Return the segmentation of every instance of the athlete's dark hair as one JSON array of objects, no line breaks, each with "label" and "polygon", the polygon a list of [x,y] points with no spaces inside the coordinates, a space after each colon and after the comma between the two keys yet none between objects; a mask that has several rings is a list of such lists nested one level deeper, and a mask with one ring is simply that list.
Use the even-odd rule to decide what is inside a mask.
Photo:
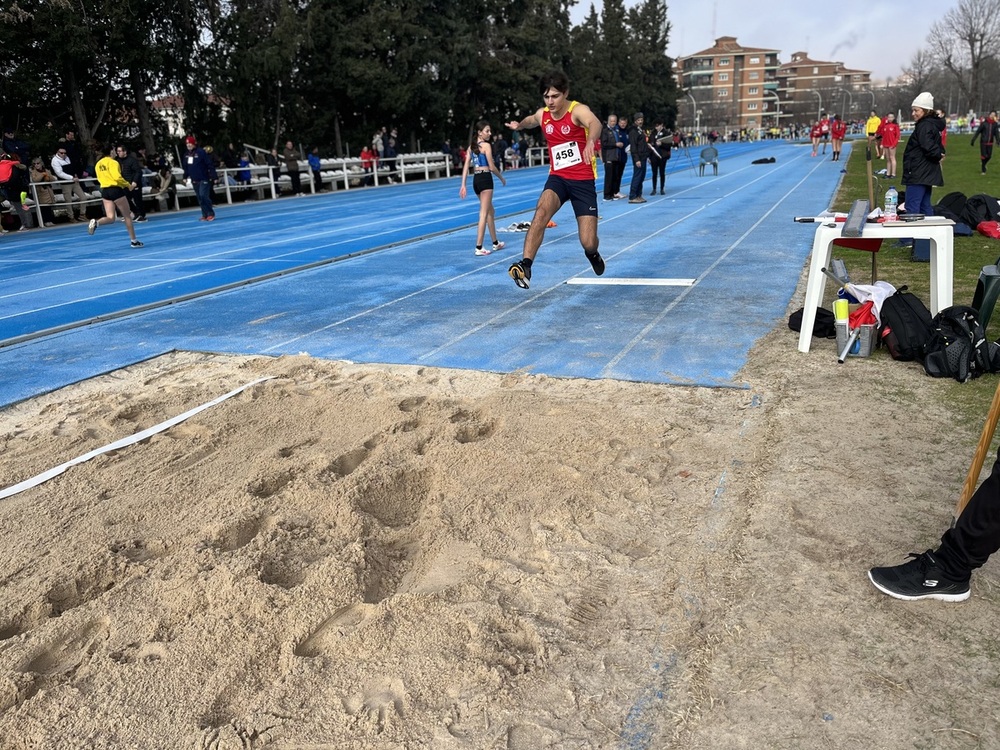
[{"label": "athlete's dark hair", "polygon": [[557,70],[552,70],[542,76],[539,82],[540,92],[543,96],[549,88],[553,88],[564,94],[568,93],[569,87],[569,80],[564,72]]},{"label": "athlete's dark hair", "polygon": [[482,119],[476,122],[475,127],[470,140],[470,149],[472,153],[477,154],[480,152],[478,136],[479,132],[483,130],[483,129],[491,124],[487,120]]}]

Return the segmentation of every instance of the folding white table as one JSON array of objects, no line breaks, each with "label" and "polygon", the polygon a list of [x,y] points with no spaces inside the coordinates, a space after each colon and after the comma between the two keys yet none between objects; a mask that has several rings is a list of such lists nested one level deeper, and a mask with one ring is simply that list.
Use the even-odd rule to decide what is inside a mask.
[{"label": "folding white table", "polygon": [[[864,225],[861,236],[865,239],[899,239],[910,238],[930,240],[930,311],[932,315],[953,304],[953,271],[954,261],[953,230],[954,222],[941,218],[930,218],[922,221],[906,222],[894,222],[890,225],[870,223]],[[810,348],[817,307],[822,304],[827,278],[822,269],[829,268],[834,240],[842,238],[843,223],[835,223],[831,221],[817,226],[813,243],[798,350],[807,353]]]}]

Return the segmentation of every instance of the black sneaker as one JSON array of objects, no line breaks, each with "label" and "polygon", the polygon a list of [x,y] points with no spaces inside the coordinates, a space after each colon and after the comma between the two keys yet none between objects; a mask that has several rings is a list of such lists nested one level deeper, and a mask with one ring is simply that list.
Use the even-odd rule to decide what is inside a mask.
[{"label": "black sneaker", "polygon": [[132,240],[130,244],[132,248],[136,248],[143,247],[144,243],[138,240]]},{"label": "black sneaker", "polygon": [[508,272],[510,276],[515,282],[517,286],[523,289],[528,289],[530,285],[531,272],[529,267],[524,266],[520,261],[514,263],[509,267]]},{"label": "black sneaker", "polygon": [[588,254],[586,256],[590,262],[596,275],[601,276],[605,270],[605,262],[598,252],[592,256]]},{"label": "black sneaker", "polygon": [[869,578],[874,586],[885,594],[901,600],[912,601],[924,599],[934,599],[949,602],[963,601],[970,596],[969,580],[961,581],[952,581],[945,578],[933,553],[929,550],[923,554],[910,553],[908,557],[915,558],[909,562],[893,567],[872,568],[868,573]]}]

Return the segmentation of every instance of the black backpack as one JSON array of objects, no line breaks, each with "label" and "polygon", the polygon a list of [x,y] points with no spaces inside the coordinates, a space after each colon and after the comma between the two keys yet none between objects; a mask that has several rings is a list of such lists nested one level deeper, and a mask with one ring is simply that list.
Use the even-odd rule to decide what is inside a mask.
[{"label": "black backpack", "polygon": [[964,223],[974,228],[983,221],[995,221],[1000,220],[1000,202],[995,197],[985,194],[977,194],[968,198],[960,220]]},{"label": "black backpack", "polygon": [[935,216],[943,216],[953,221],[957,224],[962,222],[962,218],[967,202],[967,198],[964,193],[958,192],[953,192],[944,196],[933,208]]},{"label": "black backpack", "polygon": [[934,317],[935,333],[928,345],[924,365],[926,373],[933,377],[952,377],[961,382],[976,378],[985,373],[1000,371],[1000,344],[989,342],[979,321],[976,309],[968,306],[952,306],[941,311]]},{"label": "black backpack", "polygon": [[926,353],[926,347],[935,331],[935,326],[928,309],[918,297],[906,291],[907,287],[903,286],[883,302],[880,311],[880,332],[882,340],[893,359],[907,361],[923,359]]},{"label": "black backpack", "polygon": [[[836,338],[835,316],[833,312],[827,309],[821,307],[817,307],[815,319],[813,327],[813,336],[820,338]],[[789,316],[788,325],[791,330],[797,332],[801,331],[804,312],[804,308],[800,308]]]}]

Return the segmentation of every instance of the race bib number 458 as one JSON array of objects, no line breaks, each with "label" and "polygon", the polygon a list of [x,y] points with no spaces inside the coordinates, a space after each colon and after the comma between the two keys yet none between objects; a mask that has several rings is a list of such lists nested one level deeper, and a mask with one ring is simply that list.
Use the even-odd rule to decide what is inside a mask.
[{"label": "race bib number 458", "polygon": [[551,159],[553,170],[557,171],[580,163],[583,161],[578,142],[573,141],[551,148]]}]

